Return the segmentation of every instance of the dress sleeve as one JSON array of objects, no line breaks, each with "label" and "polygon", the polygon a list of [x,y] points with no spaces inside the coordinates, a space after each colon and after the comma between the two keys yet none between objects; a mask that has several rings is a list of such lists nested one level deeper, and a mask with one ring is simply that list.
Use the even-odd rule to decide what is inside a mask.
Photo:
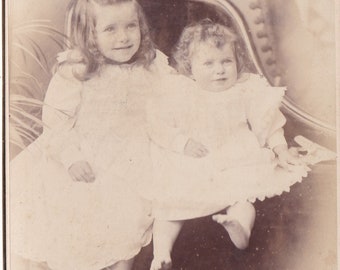
[{"label": "dress sleeve", "polygon": [[158,50],[156,50],[156,56],[151,67],[154,73],[158,74],[160,76],[166,76],[170,74],[176,74],[177,72],[176,70],[169,65],[168,56],[166,55],[162,52]]},{"label": "dress sleeve", "polygon": [[279,108],[286,88],[281,87],[273,87],[269,85],[265,79],[257,75],[251,75],[245,84],[245,102],[247,118],[252,130],[256,135],[259,141],[262,146],[267,145],[268,147],[273,148],[280,144],[286,144],[282,127],[286,124],[286,120]]},{"label": "dress sleeve", "polygon": [[[188,136],[179,125],[179,118],[185,118],[186,105],[187,101],[187,97],[186,93],[188,89],[185,88],[190,85],[185,83],[186,77],[183,81],[180,75],[174,75],[169,77],[172,83],[168,82],[167,86],[163,84],[162,93],[149,101],[147,107],[147,124],[149,136],[154,143],[161,147],[177,153],[183,153],[184,148],[189,138]],[[169,88],[170,85],[172,89],[165,90],[164,88]]]},{"label": "dress sleeve", "polygon": [[47,151],[47,155],[60,161],[67,168],[74,162],[78,160],[82,160],[83,156],[80,150],[78,136],[73,128],[76,120],[77,111],[78,111],[81,99],[82,82],[75,78],[72,73],[73,67],[69,65],[63,65],[56,73],[51,80],[45,97],[42,115],[42,119],[44,123],[43,135],[45,139],[45,148]]}]

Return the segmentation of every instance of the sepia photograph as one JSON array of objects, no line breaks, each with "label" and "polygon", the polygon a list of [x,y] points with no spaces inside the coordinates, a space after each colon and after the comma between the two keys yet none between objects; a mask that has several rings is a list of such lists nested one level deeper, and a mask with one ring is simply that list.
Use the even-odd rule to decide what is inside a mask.
[{"label": "sepia photograph", "polygon": [[339,36],[339,3],[333,0],[170,0],[18,0],[4,2],[4,124],[4,165],[3,196],[4,266],[6,270],[323,270],[339,270],[338,255],[337,141],[339,109],[337,44]]}]

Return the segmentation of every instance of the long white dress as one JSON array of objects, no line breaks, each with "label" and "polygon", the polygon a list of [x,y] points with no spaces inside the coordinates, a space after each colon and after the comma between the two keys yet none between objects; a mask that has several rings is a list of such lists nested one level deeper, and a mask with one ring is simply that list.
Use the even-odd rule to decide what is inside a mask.
[{"label": "long white dress", "polygon": [[[274,154],[271,149],[280,144],[286,144],[282,127],[286,121],[279,109],[280,103],[285,89],[270,87],[264,79],[254,74],[248,74],[248,78],[239,82],[234,86],[226,91],[216,93],[203,90],[185,78],[181,80],[173,80],[168,91],[164,88],[164,93],[149,103],[148,112],[149,133],[152,141],[152,156],[154,166],[153,211],[156,218],[168,220],[180,220],[194,218],[215,213],[239,201],[247,200],[253,202],[257,199],[263,200],[289,190],[291,185],[299,181],[306,175],[305,167],[298,167],[291,173],[278,167]],[[207,156],[200,158],[189,157],[183,154],[184,146],[190,137],[206,146],[209,152]]]},{"label": "long white dress", "polygon": [[[48,89],[43,110],[44,133],[11,162],[9,174],[9,194],[10,198],[9,215],[10,251],[32,260],[47,262],[52,270],[98,270],[113,264],[118,261],[131,258],[137,254],[142,247],[150,242],[152,225],[151,203],[143,197],[151,178],[151,163],[149,151],[149,140],[145,128],[145,102],[158,90],[153,86],[169,69],[166,58],[159,54],[149,70],[139,67],[104,66],[96,76],[82,83],[73,77],[70,66],[66,66],[54,75]],[[79,160],[88,161],[96,177],[94,183],[74,182],[69,175],[67,169],[72,163]]]}]

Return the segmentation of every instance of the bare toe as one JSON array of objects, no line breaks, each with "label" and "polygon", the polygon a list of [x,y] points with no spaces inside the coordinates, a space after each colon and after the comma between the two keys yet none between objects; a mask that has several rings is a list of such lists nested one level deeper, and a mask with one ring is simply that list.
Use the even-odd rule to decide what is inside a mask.
[{"label": "bare toe", "polygon": [[172,268],[172,264],[171,260],[167,259],[168,260],[156,260],[154,259],[151,264],[150,270],[171,270]]},{"label": "bare toe", "polygon": [[162,262],[161,266],[161,270],[171,270],[172,268],[172,262],[171,261],[169,262]]},{"label": "bare toe", "polygon": [[249,242],[250,234],[237,220],[233,220],[233,221],[228,222],[228,224],[224,226],[227,231],[229,235],[231,240],[238,249],[244,249],[248,247]]},{"label": "bare toe", "polygon": [[215,214],[217,215],[213,215],[212,218],[214,221],[222,225],[223,226],[227,226],[230,221],[232,221],[232,220],[228,215],[224,214]]}]

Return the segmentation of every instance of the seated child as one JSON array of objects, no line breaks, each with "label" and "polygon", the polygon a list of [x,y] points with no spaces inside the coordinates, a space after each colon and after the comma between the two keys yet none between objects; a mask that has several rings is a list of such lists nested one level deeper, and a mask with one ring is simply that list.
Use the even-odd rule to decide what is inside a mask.
[{"label": "seated child", "polygon": [[235,45],[237,36],[226,26],[204,20],[196,24],[185,28],[174,52],[173,57],[177,70],[191,79],[178,75],[173,75],[174,79],[162,84],[164,92],[149,103],[148,114],[149,135],[153,143],[151,151],[154,169],[153,208],[155,219],[153,231],[154,247],[154,258],[150,269],[171,269],[171,249],[185,220],[214,214],[225,209],[225,213],[213,216],[214,220],[223,225],[236,247],[242,249],[247,248],[255,217],[255,210],[252,202],[281,194],[305,176],[308,169],[288,148],[282,128],[286,121],[279,108],[284,89],[270,86],[260,75],[242,73],[242,64],[239,57],[240,53]]}]

